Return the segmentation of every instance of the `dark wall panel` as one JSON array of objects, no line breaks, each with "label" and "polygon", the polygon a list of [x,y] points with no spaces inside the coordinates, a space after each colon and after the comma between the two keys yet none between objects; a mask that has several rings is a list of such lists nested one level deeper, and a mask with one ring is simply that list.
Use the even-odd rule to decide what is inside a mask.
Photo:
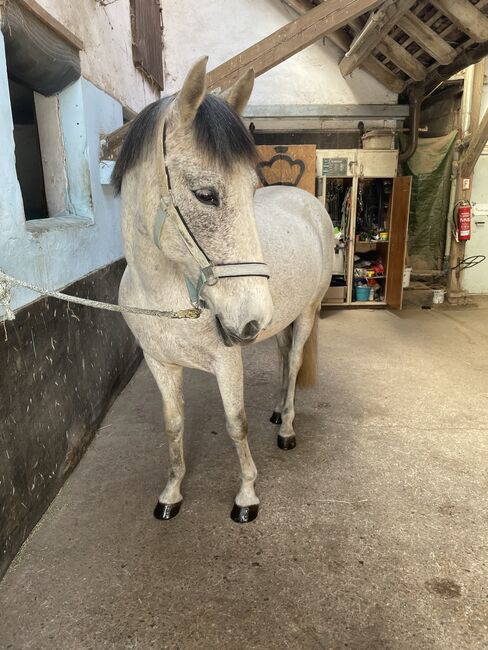
[{"label": "dark wall panel", "polygon": [[[93,309],[52,299],[42,299],[19,311],[14,321],[7,321],[1,329],[0,362],[0,576],[4,572],[20,546],[78,462],[112,401],[132,375],[141,358],[141,352],[120,314]],[[119,283],[126,263],[119,261],[80,280],[67,289],[67,293],[116,303]]]}]

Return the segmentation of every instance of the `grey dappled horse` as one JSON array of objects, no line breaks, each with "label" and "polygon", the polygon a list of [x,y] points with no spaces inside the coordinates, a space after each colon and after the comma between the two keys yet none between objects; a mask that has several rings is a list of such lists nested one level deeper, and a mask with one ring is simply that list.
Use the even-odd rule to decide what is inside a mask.
[{"label": "grey dappled horse", "polygon": [[230,516],[241,524],[257,517],[259,501],[254,488],[256,470],[247,441],[247,423],[244,405],[241,345],[276,336],[282,358],[283,374],[281,396],[271,420],[280,424],[278,443],[283,450],[295,448],[294,403],[296,384],[313,384],[316,372],[316,328],[321,299],[329,285],[332,271],[333,231],[330,219],[322,204],[310,194],[294,187],[276,186],[256,190],[256,148],[238,114],[244,109],[252,90],[255,75],[250,71],[223,94],[206,94],[206,57],[194,64],[178,94],[151,104],[139,114],[130,128],[114,171],[114,185],[121,193],[123,206],[122,223],[127,265],[120,287],[119,303],[164,310],[181,310],[192,305],[203,308],[199,319],[161,319],[150,316],[127,314],[125,319],[143,348],[145,358],[163,397],[165,426],[169,444],[170,475],[153,514],[161,520],[177,515],[182,501],[181,485],[185,472],[183,449],[184,422],[182,380],[183,367],[197,368],[216,375],[225,411],[228,433],[234,442],[240,462],[241,484]]}]

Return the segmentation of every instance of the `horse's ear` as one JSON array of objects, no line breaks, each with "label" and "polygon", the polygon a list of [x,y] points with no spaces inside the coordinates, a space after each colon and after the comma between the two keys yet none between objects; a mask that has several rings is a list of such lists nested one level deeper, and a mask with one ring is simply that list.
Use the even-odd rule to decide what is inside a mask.
[{"label": "horse's ear", "polygon": [[248,102],[253,89],[255,75],[254,71],[251,67],[234,85],[222,93],[222,96],[237,113],[242,113]]},{"label": "horse's ear", "polygon": [[177,96],[177,100],[176,104],[179,116],[183,123],[188,124],[192,123],[196,115],[197,111],[205,96],[206,92],[206,66],[209,56],[205,56],[196,61],[196,62],[188,73],[183,85]]}]

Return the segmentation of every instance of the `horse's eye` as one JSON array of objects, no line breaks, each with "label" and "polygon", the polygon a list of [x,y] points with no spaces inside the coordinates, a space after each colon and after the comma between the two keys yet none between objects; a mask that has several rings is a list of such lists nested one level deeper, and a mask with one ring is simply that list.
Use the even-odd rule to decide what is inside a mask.
[{"label": "horse's eye", "polygon": [[206,205],[210,205],[219,206],[219,198],[216,192],[210,189],[206,188],[204,189],[195,190],[194,193],[195,197],[202,203]]}]

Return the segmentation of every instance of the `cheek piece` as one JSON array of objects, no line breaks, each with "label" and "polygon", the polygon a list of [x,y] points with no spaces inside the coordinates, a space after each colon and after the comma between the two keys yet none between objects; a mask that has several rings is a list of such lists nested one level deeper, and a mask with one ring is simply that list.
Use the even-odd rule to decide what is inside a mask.
[{"label": "cheek piece", "polygon": [[211,286],[216,284],[220,278],[257,276],[269,278],[269,271],[267,265],[262,262],[245,261],[222,264],[215,264],[199,244],[180,211],[172,193],[170,175],[166,160],[166,124],[162,123],[163,137],[162,163],[160,167],[160,188],[161,194],[159,206],[155,216],[153,232],[153,241],[157,247],[161,248],[160,244],[164,226],[167,219],[171,218],[177,227],[178,231],[190,254],[198,264],[200,271],[195,285],[186,275],[185,280],[190,300],[194,307],[200,309],[207,308],[201,297],[201,293],[205,285]]}]

